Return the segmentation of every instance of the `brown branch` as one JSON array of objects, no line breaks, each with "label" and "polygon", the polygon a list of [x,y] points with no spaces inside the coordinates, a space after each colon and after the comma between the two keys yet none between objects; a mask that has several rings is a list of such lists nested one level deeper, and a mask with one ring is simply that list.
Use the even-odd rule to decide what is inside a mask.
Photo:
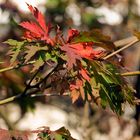
[{"label": "brown branch", "polygon": [[[23,92],[19,94],[5,99],[1,100],[0,101],[0,105],[2,105],[8,103],[9,103],[16,100],[21,98],[23,96]],[[26,91],[26,96],[36,93],[40,91],[41,90],[38,89],[34,90],[30,92],[27,93]],[[25,97],[25,96],[24,95],[24,97]]]},{"label": "brown branch", "polygon": [[39,87],[39,85],[48,79],[53,72],[57,69],[59,65],[57,64],[46,76],[37,83],[34,85],[30,87],[34,88]]},{"label": "brown branch", "polygon": [[139,41],[137,38],[130,43],[119,49],[104,57],[103,59],[106,60],[115,55],[126,49],[130,47]]},{"label": "brown branch", "polygon": [[40,71],[40,67],[30,80],[26,86],[22,94],[21,93],[22,98],[26,93],[28,90],[33,88],[31,85],[32,82],[35,78],[39,72]]}]

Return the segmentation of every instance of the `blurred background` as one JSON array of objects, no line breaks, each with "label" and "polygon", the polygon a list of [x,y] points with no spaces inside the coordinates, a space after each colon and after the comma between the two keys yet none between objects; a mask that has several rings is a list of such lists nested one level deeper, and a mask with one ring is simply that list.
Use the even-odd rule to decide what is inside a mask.
[{"label": "blurred background", "polygon": [[[80,140],[140,140],[140,106],[132,107],[128,105],[123,106],[125,111],[123,117],[118,117],[108,109],[104,110],[94,104],[83,104],[80,100],[73,104],[71,103],[71,99],[68,97],[37,97],[39,98],[26,99],[22,99],[10,104],[0,106],[0,128],[24,130],[28,129],[33,130],[41,126],[48,126],[53,130],[64,126],[69,129],[73,137]],[[132,36],[134,30],[140,31],[140,0],[19,0],[0,0],[0,62],[6,62],[0,64],[0,69],[4,68],[9,66],[9,59],[6,54],[8,49],[9,48],[2,43],[3,42],[10,38],[20,40],[22,35],[22,28],[18,25],[21,21],[28,20],[32,20],[33,18],[30,14],[26,4],[26,2],[35,6],[45,15],[46,23],[51,22],[54,26],[59,25],[63,31],[67,30],[69,28],[74,28],[87,31],[96,28],[102,30],[105,35],[111,36],[113,42],[114,41]],[[6,72],[0,73],[0,100],[20,93],[23,91],[25,82],[29,77],[30,68],[27,66],[17,70],[13,70]],[[121,61],[128,71],[132,71],[139,70],[140,64],[140,48],[139,43],[122,52],[122,56]],[[140,97],[140,76],[126,79],[136,88],[138,97]]]}]

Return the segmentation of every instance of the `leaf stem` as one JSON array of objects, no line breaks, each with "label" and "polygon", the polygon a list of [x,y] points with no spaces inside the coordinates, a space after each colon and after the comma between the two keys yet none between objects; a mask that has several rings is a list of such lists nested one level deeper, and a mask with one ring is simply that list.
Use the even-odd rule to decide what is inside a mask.
[{"label": "leaf stem", "polygon": [[119,49],[108,55],[103,58],[105,60],[106,60],[120,52],[128,48],[139,41],[136,37],[132,42]]}]

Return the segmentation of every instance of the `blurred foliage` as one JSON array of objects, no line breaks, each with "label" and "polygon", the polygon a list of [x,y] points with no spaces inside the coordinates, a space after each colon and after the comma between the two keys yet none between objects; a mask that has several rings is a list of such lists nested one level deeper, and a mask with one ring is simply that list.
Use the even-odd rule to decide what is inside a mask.
[{"label": "blurred foliage", "polygon": [[29,138],[28,138],[31,134],[35,133],[37,136],[37,138],[35,139],[40,140],[77,140],[73,138],[72,139],[70,132],[64,127],[59,128],[58,130],[52,131],[51,131],[49,127],[44,127],[46,126],[40,128],[40,129],[32,131],[24,131],[26,132],[22,131],[24,132],[18,131],[9,131],[2,129],[0,129],[0,138],[6,140],[29,140]]}]

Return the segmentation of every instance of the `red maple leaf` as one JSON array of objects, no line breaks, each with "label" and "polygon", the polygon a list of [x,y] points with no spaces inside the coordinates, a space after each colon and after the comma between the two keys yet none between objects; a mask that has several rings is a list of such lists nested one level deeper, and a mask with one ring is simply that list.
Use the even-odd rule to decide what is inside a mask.
[{"label": "red maple leaf", "polygon": [[67,38],[67,42],[69,42],[75,37],[79,35],[79,31],[75,29],[69,29],[68,32]]},{"label": "red maple leaf", "polygon": [[75,50],[72,48],[71,48],[69,44],[66,44],[62,46],[61,49],[62,50],[66,52],[68,65],[68,69],[71,69],[72,68],[75,63],[76,65],[76,60],[81,60],[81,56],[75,53]]},{"label": "red maple leaf", "polygon": [[97,57],[102,53],[102,51],[98,51],[93,49],[94,42],[90,42],[72,43],[71,41],[75,36],[79,35],[79,31],[75,29],[69,29],[68,32],[68,34],[66,42],[63,42],[61,45],[61,50],[66,52],[66,54],[68,58],[67,63],[68,61],[68,69],[72,69],[70,68],[74,67],[72,66],[76,64],[76,60],[82,60],[80,59],[85,58],[91,60],[92,60]]},{"label": "red maple leaf", "polygon": [[45,19],[43,15],[36,7],[32,7],[31,5],[27,4],[29,9],[35,18],[36,20],[36,22],[28,22],[28,21],[20,23],[20,27],[21,26],[26,29],[26,30],[24,34],[24,38],[32,40],[42,40],[49,44],[51,44],[53,47],[54,43],[54,42],[49,35],[51,28],[51,26],[50,25],[46,26]]},{"label": "red maple leaf", "polygon": [[88,74],[89,74],[87,70],[85,68],[81,67],[79,71],[79,72],[83,78],[89,82],[90,80],[90,78]]}]

